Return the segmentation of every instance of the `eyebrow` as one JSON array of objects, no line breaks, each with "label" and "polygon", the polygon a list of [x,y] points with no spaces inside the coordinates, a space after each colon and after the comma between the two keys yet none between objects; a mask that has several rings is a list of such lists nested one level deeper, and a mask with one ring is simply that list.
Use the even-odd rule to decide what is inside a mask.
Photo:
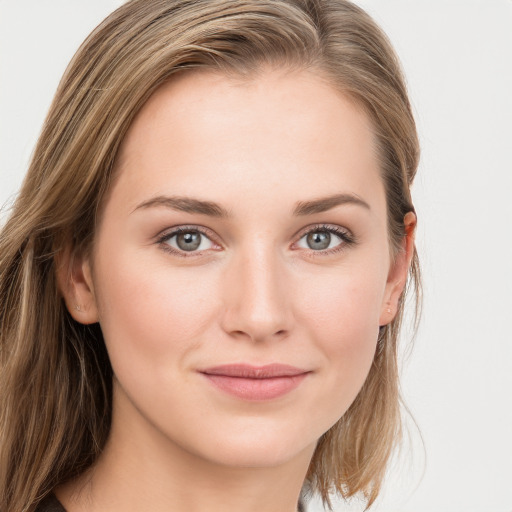
[{"label": "eyebrow", "polygon": [[[228,218],[232,216],[227,210],[217,203],[184,196],[157,196],[141,203],[134,209],[132,213],[137,210],[161,206],[175,210],[190,213],[201,214],[218,218]],[[350,204],[360,206],[366,209],[370,210],[369,204],[355,194],[342,193],[307,201],[301,201],[297,202],[293,211],[293,216],[306,216],[324,212],[341,205]]]},{"label": "eyebrow", "polygon": [[309,201],[302,201],[297,203],[293,213],[294,216],[303,216],[310,215],[327,211],[337,206],[347,204],[351,204],[363,207],[369,210],[371,209],[368,203],[356,195],[355,194],[341,193]]},{"label": "eyebrow", "polygon": [[230,217],[229,212],[217,203],[210,201],[206,201],[183,196],[157,196],[141,203],[131,212],[137,211],[135,210],[161,206],[183,212],[200,214],[220,218],[226,218]]}]

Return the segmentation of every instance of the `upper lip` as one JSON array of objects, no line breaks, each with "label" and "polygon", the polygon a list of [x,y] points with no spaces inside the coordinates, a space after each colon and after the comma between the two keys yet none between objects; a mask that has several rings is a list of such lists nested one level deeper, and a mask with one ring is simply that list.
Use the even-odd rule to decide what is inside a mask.
[{"label": "upper lip", "polygon": [[247,364],[228,364],[211,367],[199,371],[202,373],[209,375],[214,375],[234,377],[259,379],[281,377],[293,376],[307,373],[308,371],[300,368],[285,364],[274,363],[262,366],[255,366]]}]

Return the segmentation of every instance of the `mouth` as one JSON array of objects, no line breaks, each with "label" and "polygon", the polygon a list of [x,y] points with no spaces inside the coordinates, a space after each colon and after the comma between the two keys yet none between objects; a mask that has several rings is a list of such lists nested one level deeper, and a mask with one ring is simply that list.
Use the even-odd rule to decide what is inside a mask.
[{"label": "mouth", "polygon": [[275,399],[285,395],[297,388],[310,372],[310,371],[288,365],[278,364],[271,364],[263,366],[255,366],[244,364],[230,364],[208,368],[199,372],[214,386],[224,392],[241,399],[251,401],[263,401]]}]

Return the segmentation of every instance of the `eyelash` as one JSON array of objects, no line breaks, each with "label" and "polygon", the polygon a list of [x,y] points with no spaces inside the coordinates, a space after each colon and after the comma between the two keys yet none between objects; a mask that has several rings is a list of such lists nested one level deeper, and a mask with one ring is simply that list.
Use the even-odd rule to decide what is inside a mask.
[{"label": "eyelash", "polygon": [[169,239],[182,233],[186,233],[195,232],[199,233],[211,240],[211,236],[210,233],[198,226],[185,226],[176,228],[169,231],[158,237],[157,242],[164,251],[170,253],[179,257],[183,257],[185,258],[197,256],[202,252],[200,251],[192,251],[188,253],[185,251],[181,251],[173,248],[166,243]]},{"label": "eyelash", "polygon": [[[348,231],[335,226],[325,225],[317,225],[301,233],[299,240],[311,233],[318,232],[327,232],[335,235],[343,241],[334,248],[316,251],[312,249],[308,250],[314,257],[319,256],[327,256],[344,251],[347,247],[356,243],[355,237]],[[168,245],[166,242],[173,237],[183,233],[197,232],[211,240],[211,234],[199,226],[183,226],[165,233],[158,237],[157,242],[164,251],[180,257],[197,257],[203,251],[191,251],[189,252],[178,250]]]},{"label": "eyelash", "polygon": [[335,235],[340,238],[341,242],[336,246],[334,248],[322,250],[318,250],[308,249],[312,257],[321,257],[328,256],[342,252],[352,245],[355,245],[357,241],[354,235],[346,229],[335,226],[322,224],[313,227],[302,232],[299,238],[299,241],[310,233],[319,232],[327,232]]}]

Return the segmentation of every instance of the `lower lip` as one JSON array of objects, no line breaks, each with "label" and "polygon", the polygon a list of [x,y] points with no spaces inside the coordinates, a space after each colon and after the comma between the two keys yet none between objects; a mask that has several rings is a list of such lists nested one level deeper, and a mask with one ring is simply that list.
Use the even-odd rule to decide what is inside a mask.
[{"label": "lower lip", "polygon": [[266,378],[243,378],[221,375],[203,374],[216,387],[229,394],[248,401],[258,401],[271,400],[285,395],[298,387],[307,375],[307,373],[297,375]]}]

